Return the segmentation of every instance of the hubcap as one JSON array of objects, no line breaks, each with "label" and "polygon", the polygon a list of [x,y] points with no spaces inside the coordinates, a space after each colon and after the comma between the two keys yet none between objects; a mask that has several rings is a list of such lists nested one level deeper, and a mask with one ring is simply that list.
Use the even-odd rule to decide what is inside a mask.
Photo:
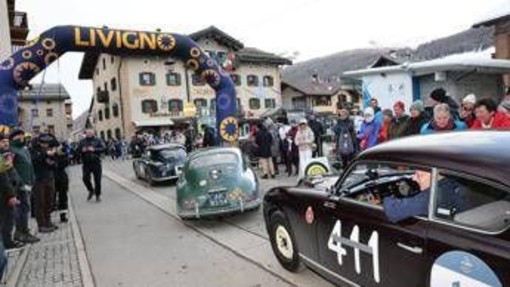
[{"label": "hubcap", "polygon": [[277,226],[275,234],[276,239],[276,243],[278,250],[282,256],[289,260],[293,260],[293,253],[294,253],[292,241],[290,235],[284,226],[280,225]]}]

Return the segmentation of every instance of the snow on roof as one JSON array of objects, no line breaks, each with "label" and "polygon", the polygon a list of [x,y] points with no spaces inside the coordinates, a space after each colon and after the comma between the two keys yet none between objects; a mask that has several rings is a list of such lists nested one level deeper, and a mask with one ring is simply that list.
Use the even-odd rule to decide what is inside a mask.
[{"label": "snow on roof", "polygon": [[494,25],[493,21],[502,18],[506,16],[510,16],[510,1],[502,1],[497,7],[493,7],[491,11],[490,9],[488,12],[481,16],[479,20],[475,22],[474,27],[486,25]]},{"label": "snow on roof", "polygon": [[483,73],[510,73],[510,60],[492,59],[492,53],[494,53],[494,47],[482,51],[465,53],[452,55],[442,58],[426,61],[410,63],[406,63],[395,66],[367,69],[345,72],[342,76],[351,77],[360,77],[373,74],[402,72],[413,73],[413,75],[422,75],[445,71],[475,71]]}]

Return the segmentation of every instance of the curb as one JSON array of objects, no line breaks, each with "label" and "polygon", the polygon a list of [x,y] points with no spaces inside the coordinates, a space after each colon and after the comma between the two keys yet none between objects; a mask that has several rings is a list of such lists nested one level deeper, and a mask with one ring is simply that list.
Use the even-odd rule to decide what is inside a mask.
[{"label": "curb", "polygon": [[90,268],[90,263],[87,256],[83,238],[76,216],[74,212],[74,207],[73,202],[71,196],[69,196],[69,217],[71,225],[74,240],[74,244],[77,251],[79,267],[82,279],[83,287],[95,287],[95,282],[92,274]]}]

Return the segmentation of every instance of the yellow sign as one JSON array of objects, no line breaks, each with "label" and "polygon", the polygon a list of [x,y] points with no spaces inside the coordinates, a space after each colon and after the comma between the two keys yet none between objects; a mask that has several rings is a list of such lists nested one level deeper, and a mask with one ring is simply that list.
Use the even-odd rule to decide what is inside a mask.
[{"label": "yellow sign", "polygon": [[106,30],[94,28],[90,28],[84,29],[77,27],[74,29],[75,39],[75,45],[83,47],[100,47],[109,48],[113,46],[119,49],[124,48],[132,50],[158,50],[167,52],[173,49],[176,45],[175,39],[172,35],[164,33],[158,33],[136,32],[113,30]]},{"label": "yellow sign", "polygon": [[183,112],[185,117],[192,117],[196,116],[197,112],[197,109],[194,103],[187,103],[184,105]]}]

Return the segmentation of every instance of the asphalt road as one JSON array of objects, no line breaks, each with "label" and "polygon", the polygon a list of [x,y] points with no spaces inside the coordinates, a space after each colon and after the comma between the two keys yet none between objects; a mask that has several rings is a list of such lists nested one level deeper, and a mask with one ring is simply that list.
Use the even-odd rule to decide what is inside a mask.
[{"label": "asphalt road", "polygon": [[[103,165],[105,173],[103,177],[103,202],[86,202],[87,193],[81,182],[80,167],[71,168],[71,191],[76,214],[83,238],[92,273],[97,286],[331,286],[318,276],[307,270],[298,274],[292,274],[280,267],[272,253],[265,228],[261,210],[216,220],[207,220],[184,222],[172,216],[172,203],[175,198],[175,187],[170,184],[160,184],[153,187],[135,178],[130,161],[113,161],[105,160]],[[264,192],[272,186],[295,184],[296,178],[281,176],[276,179],[260,181]]]}]

